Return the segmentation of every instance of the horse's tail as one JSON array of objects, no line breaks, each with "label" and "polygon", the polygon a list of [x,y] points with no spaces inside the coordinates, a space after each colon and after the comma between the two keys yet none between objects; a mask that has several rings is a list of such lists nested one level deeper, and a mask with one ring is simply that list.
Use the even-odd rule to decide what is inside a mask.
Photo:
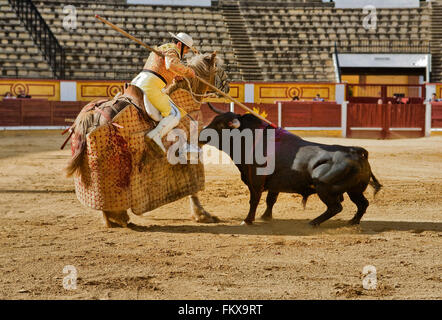
[{"label": "horse's tail", "polygon": [[73,136],[73,140],[75,143],[72,147],[73,154],[72,158],[65,169],[68,178],[75,174],[81,176],[81,165],[84,159],[86,151],[86,136],[89,127],[91,127],[93,123],[93,119],[94,111],[88,111],[86,112],[81,112],[77,117],[74,123],[73,128],[74,131]]}]

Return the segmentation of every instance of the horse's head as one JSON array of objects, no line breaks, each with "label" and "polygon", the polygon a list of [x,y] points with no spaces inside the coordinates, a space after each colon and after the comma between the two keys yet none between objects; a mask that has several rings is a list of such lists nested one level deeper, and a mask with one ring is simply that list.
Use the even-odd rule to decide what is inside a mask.
[{"label": "horse's head", "polygon": [[[229,82],[227,79],[227,75],[223,67],[223,63],[221,59],[217,55],[215,50],[212,54],[203,54],[201,59],[204,63],[206,67],[204,68],[209,71],[205,73],[204,72],[199,76],[207,81],[217,88],[225,93],[228,93],[230,88],[229,86]],[[209,88],[206,88],[206,91],[213,92],[213,90]]]},{"label": "horse's head", "polygon": [[[227,75],[223,67],[223,61],[217,56],[215,51],[214,53],[196,54],[187,61],[187,65],[194,70],[197,76],[207,81],[223,92],[228,93],[229,91],[229,83],[227,79]],[[204,95],[214,92],[208,86],[196,78],[190,79],[189,80],[192,92],[196,94],[195,98],[201,101]],[[186,80],[182,80],[170,87],[169,94],[179,88],[189,89],[189,86]]]}]

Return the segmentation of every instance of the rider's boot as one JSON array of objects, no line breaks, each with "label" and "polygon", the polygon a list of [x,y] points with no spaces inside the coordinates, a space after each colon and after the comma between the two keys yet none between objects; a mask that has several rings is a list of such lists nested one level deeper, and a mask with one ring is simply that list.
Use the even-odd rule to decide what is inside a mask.
[{"label": "rider's boot", "polygon": [[148,139],[154,142],[162,152],[166,153],[166,150],[163,144],[161,139],[171,130],[178,125],[179,121],[180,121],[180,117],[175,115],[171,113],[169,116],[163,118],[158,124],[155,129],[152,130],[145,135],[146,139]]}]

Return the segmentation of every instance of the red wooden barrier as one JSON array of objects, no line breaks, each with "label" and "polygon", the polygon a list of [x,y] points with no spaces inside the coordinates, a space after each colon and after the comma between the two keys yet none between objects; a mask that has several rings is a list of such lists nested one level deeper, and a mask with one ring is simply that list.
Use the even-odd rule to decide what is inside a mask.
[{"label": "red wooden barrier", "polygon": [[[211,121],[216,115],[208,106],[207,103],[203,103],[201,107],[201,111],[203,116],[203,120],[204,126],[208,125]],[[230,105],[227,103],[211,103],[211,105],[222,111],[227,112],[230,110]]]},{"label": "red wooden barrier", "polygon": [[[355,104],[349,103],[347,109],[347,137],[379,138],[412,137],[425,136],[425,104]],[[58,102],[35,99],[7,99],[0,102],[0,126],[67,126],[71,124],[64,119],[74,119],[86,102]],[[319,128],[323,129],[341,126],[341,106],[333,102],[302,102],[282,101],[281,106],[281,113],[282,127],[296,127]],[[261,112],[267,112],[267,119],[278,125],[278,104],[260,104],[246,103],[249,108],[257,108]],[[432,128],[442,128],[442,102],[432,104]],[[204,125],[208,124],[216,114],[209,109],[206,103],[202,107]],[[230,111],[230,103],[213,103],[219,110]],[[235,112],[243,114],[244,110],[235,105]]]},{"label": "red wooden barrier", "polygon": [[432,108],[432,114],[431,127],[434,128],[442,128],[442,102],[433,102],[432,105],[431,110]]},{"label": "red wooden barrier", "polygon": [[425,135],[425,105],[421,104],[353,104],[349,103],[347,107],[347,137],[370,138],[381,138],[420,137]]},{"label": "red wooden barrier", "polygon": [[282,127],[341,127],[341,105],[331,102],[291,102],[281,101]]},{"label": "red wooden barrier", "polygon": [[86,103],[84,102],[51,102],[52,110],[52,124],[59,126],[65,125],[69,125],[72,123],[64,121],[67,119],[75,119],[78,114]]},{"label": "red wooden barrier", "polygon": [[7,99],[0,102],[0,126],[67,126],[71,124],[64,119],[75,119],[78,114],[85,103],[83,102],[60,102],[37,99]]},{"label": "red wooden barrier", "polygon": [[31,126],[33,125],[37,126],[52,125],[51,120],[51,105],[49,101],[45,100],[39,100],[23,99],[21,102],[21,111],[22,109],[21,118],[21,125],[27,126]]},{"label": "red wooden barrier", "polygon": [[20,126],[21,124],[21,102],[19,102],[15,99],[7,99],[0,102],[0,126]]}]

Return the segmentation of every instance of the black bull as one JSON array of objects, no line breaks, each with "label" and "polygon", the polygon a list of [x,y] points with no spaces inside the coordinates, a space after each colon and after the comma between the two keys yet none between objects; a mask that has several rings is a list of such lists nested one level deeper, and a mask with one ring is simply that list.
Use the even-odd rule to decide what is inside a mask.
[{"label": "black bull", "polygon": [[[205,129],[214,129],[220,138],[223,130],[237,128],[240,135],[246,128],[253,133],[253,144],[259,139],[266,141],[266,136],[271,129],[276,131],[276,147],[274,151],[274,171],[268,174],[257,174],[257,169],[263,166],[253,161],[246,163],[242,161],[234,161],[240,172],[242,181],[248,186],[250,193],[250,208],[247,216],[243,223],[252,224],[255,219],[255,214],[263,191],[268,191],[266,202],[267,208],[261,219],[268,220],[272,219],[272,209],[280,192],[302,194],[304,207],[309,195],[316,193],[328,209],[309,223],[315,227],[342,211],[343,194],[346,192],[357,207],[357,211],[355,215],[348,223],[358,225],[369,204],[363,194],[369,183],[377,193],[382,187],[373,174],[368,161],[368,152],[360,147],[351,147],[336,145],[328,145],[310,142],[279,128],[275,130],[262,121],[256,117],[250,114],[241,115],[230,112],[223,113],[209,104],[209,107],[218,114]],[[228,153],[233,160],[232,147],[227,150],[220,142],[209,141],[208,144]],[[243,155],[241,160],[244,160],[244,155],[254,146],[246,145],[245,139],[240,139],[240,148]],[[258,139],[254,129],[262,129],[263,136]],[[265,142],[262,150],[268,150]]]}]

